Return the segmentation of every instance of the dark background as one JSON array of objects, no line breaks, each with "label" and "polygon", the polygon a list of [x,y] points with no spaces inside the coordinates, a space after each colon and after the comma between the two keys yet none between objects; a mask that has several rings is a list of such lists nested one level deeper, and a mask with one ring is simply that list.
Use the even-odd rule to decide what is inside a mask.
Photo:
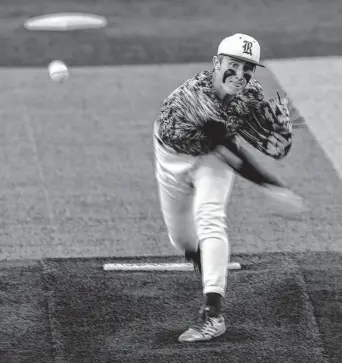
[{"label": "dark background", "polygon": [[[73,65],[107,65],[155,63],[202,62],[210,61],[221,39],[235,32],[243,32],[251,34],[260,41],[263,59],[340,55],[342,51],[341,24],[342,4],[337,0],[285,0],[281,1],[267,0],[213,0],[209,2],[205,0],[143,0],[58,1],[46,0],[27,1],[23,0],[3,0],[0,5],[1,20],[0,25],[0,66],[45,66],[51,59],[60,58]],[[24,29],[23,25],[27,18],[49,13],[73,11],[98,14],[108,17],[108,27],[102,31],[79,31],[64,33],[33,33]]]}]

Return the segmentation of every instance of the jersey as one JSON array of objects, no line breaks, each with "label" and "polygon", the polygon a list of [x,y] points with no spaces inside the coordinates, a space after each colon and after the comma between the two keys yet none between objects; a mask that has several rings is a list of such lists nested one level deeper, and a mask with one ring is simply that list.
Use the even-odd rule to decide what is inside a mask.
[{"label": "jersey", "polygon": [[[248,120],[251,111],[264,97],[261,84],[257,80],[252,79],[241,93],[232,97],[228,102],[222,101],[216,93],[212,82],[212,78],[214,70],[206,70],[196,74],[193,78],[187,80],[166,98],[162,105],[156,120],[159,135],[158,136],[163,143],[172,148],[177,152],[197,156],[203,155],[213,151],[219,144],[224,144],[225,140],[236,141],[239,135],[244,136],[244,126]],[[252,145],[262,152],[271,156],[273,154],[268,154],[266,149],[261,147],[259,143],[256,142]]]}]

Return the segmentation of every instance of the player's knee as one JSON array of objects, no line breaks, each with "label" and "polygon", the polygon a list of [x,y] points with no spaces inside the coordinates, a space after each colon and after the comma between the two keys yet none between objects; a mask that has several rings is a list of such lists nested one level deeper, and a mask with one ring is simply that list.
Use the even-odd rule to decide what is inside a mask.
[{"label": "player's knee", "polygon": [[187,238],[184,236],[178,236],[172,235],[174,236],[169,235],[169,239],[171,243],[177,250],[181,252],[188,251],[196,251],[197,247],[197,239],[195,242],[193,239]]},{"label": "player's knee", "polygon": [[195,220],[197,232],[200,241],[204,239],[211,238],[226,238],[227,230],[226,215],[224,206],[220,204],[216,203],[202,203],[198,205],[195,211]]},{"label": "player's knee", "polygon": [[179,251],[183,251],[184,249],[184,241],[181,240],[181,239],[173,237],[169,235],[169,239],[172,245]]}]

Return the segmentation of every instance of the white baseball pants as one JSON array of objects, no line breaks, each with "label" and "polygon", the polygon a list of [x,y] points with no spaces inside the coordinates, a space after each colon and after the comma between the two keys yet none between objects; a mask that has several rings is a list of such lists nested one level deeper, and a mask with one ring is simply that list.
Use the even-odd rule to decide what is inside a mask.
[{"label": "white baseball pants", "polygon": [[199,246],[201,252],[202,274],[203,293],[218,293],[224,296],[226,288],[227,270],[229,259],[229,244],[227,232],[227,204],[229,200],[234,179],[234,171],[213,153],[203,156],[194,157],[189,155],[176,153],[173,149],[159,143],[156,137],[156,128],[154,134],[155,169],[161,209],[171,243],[180,251],[186,250],[196,252]]}]

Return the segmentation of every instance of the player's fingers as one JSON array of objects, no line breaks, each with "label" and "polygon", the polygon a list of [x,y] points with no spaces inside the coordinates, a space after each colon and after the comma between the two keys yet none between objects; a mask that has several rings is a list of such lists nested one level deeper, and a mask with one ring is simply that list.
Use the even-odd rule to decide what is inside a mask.
[{"label": "player's fingers", "polygon": [[275,112],[278,122],[281,124],[287,123],[288,122],[290,118],[289,111],[288,109],[280,106],[277,106],[276,113]]},{"label": "player's fingers", "polygon": [[278,140],[275,136],[271,135],[272,136],[269,136],[268,140],[272,145],[276,145],[278,141]]},{"label": "player's fingers", "polygon": [[276,142],[283,143],[288,143],[288,139],[287,139],[281,135],[277,133],[272,133],[272,136],[270,136],[274,138]]},{"label": "player's fingers", "polygon": [[276,134],[271,134],[273,135],[268,138],[268,140],[270,144],[277,148],[281,147],[282,148],[286,148],[291,142],[291,141],[285,138],[280,135]]},{"label": "player's fingers", "polygon": [[275,133],[281,135],[285,137],[291,133],[291,125],[284,124],[276,125],[275,123],[274,128]]}]

